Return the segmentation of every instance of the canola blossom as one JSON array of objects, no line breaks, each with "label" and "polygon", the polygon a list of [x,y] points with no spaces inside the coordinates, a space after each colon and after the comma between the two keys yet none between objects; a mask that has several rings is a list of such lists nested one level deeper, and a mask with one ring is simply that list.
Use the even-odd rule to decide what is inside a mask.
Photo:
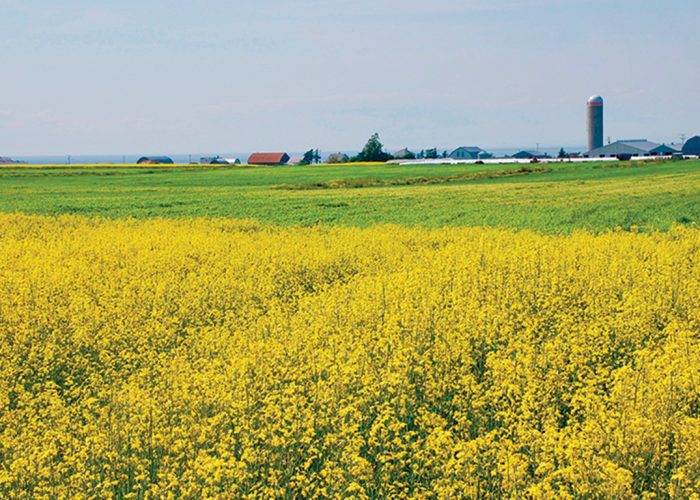
[{"label": "canola blossom", "polygon": [[200,219],[134,221],[0,214],[0,497],[201,498],[546,498],[653,497],[699,498],[700,479],[700,229],[679,227],[665,233],[578,233],[562,237],[484,228],[415,229],[389,226],[366,229],[333,227],[275,228],[255,222]]}]

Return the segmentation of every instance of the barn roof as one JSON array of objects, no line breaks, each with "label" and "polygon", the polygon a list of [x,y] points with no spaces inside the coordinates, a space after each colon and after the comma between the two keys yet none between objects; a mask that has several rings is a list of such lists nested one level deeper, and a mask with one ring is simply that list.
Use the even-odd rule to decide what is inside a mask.
[{"label": "barn roof", "polygon": [[460,146],[451,153],[455,153],[457,151],[463,150],[467,152],[474,153],[486,152],[482,149],[482,148],[474,146]]},{"label": "barn roof", "polygon": [[461,146],[449,153],[449,157],[457,159],[460,159],[468,155],[473,159],[488,158],[492,158],[493,155],[479,147],[473,146]]},{"label": "barn roof", "polygon": [[688,140],[684,145],[682,151],[684,155],[695,156],[700,156],[700,136],[695,136]]},{"label": "barn roof", "polygon": [[662,144],[649,151],[653,154],[664,155],[670,155],[679,153],[680,151],[674,147],[664,144]]},{"label": "barn roof", "polygon": [[513,155],[513,158],[524,159],[542,158],[546,158],[548,154],[540,152],[529,150],[521,150]]},{"label": "barn roof", "polygon": [[269,165],[282,164],[287,163],[290,159],[287,153],[273,152],[275,153],[254,153],[249,157],[248,162],[250,164],[271,164]]},{"label": "barn roof", "polygon": [[151,163],[170,164],[174,163],[172,159],[166,156],[144,156],[139,159],[136,163],[142,163],[146,162]]},{"label": "barn roof", "polygon": [[672,154],[678,151],[669,146],[652,142],[645,139],[636,139],[632,140],[621,140],[590,151],[586,154],[591,157],[610,157],[624,154],[628,154],[638,156],[653,154],[659,155]]},{"label": "barn roof", "polygon": [[625,140],[617,141],[628,146],[634,147],[641,150],[646,151],[650,151],[660,146],[660,144],[649,141],[645,139],[634,139],[630,140]]},{"label": "barn roof", "polygon": [[397,159],[404,159],[415,158],[415,154],[412,152],[406,147],[402,149],[401,149],[394,153],[394,157]]}]

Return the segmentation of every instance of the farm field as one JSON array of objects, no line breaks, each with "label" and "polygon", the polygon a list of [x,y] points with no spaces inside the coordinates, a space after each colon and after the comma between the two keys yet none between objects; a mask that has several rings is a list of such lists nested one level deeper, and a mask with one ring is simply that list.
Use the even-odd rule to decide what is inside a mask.
[{"label": "farm field", "polygon": [[154,167],[44,167],[0,168],[0,211],[51,215],[72,214],[113,218],[126,217],[221,217],[250,218],[285,226],[323,223],[362,226],[391,223],[412,226],[436,227],[449,226],[484,226],[530,229],[546,233],[567,233],[577,229],[600,231],[611,228],[669,229],[673,224],[688,224],[700,220],[700,161],[675,162],[575,164],[398,166],[394,165],[357,165],[259,168]]},{"label": "farm field", "polygon": [[263,168],[152,167],[0,168],[0,497],[216,498],[696,498],[700,491],[700,177],[700,161],[682,163],[428,166],[412,167],[366,165]]},{"label": "farm field", "polygon": [[73,496],[278,497],[615,498],[649,495],[689,498],[700,488],[700,261],[700,229],[679,227],[665,233],[579,233],[557,236],[483,228],[428,229],[381,226],[367,229],[334,227],[276,228],[255,222],[212,220],[96,221],[74,216],[50,217],[0,214],[0,484],[1,496],[66,497]]}]

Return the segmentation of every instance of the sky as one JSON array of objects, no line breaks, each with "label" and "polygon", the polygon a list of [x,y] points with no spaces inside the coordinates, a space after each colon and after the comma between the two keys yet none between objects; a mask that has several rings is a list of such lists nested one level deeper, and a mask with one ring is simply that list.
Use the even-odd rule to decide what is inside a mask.
[{"label": "sky", "polygon": [[694,0],[201,0],[0,0],[0,155],[172,153],[234,151],[358,150],[375,131],[389,149],[476,145],[489,148],[586,145],[585,103],[589,96],[600,93],[606,100],[606,138],[641,138],[669,142],[700,133],[700,2]]}]

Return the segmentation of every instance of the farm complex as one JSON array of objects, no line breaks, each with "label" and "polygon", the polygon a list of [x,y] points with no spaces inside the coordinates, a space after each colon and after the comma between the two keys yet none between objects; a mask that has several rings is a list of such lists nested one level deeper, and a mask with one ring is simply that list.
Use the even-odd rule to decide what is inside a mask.
[{"label": "farm complex", "polygon": [[700,485],[700,329],[700,164],[699,160],[492,165],[488,164],[307,166],[295,168],[157,165],[154,158],[140,166],[46,167],[12,165],[0,169],[0,385],[0,495],[5,496],[57,497],[408,498],[692,497]]},{"label": "farm complex", "polygon": [[0,499],[443,500],[700,500],[700,134],[696,103],[700,81],[700,2],[444,0],[430,2],[386,0],[66,2],[0,0],[3,25],[0,118]]}]

